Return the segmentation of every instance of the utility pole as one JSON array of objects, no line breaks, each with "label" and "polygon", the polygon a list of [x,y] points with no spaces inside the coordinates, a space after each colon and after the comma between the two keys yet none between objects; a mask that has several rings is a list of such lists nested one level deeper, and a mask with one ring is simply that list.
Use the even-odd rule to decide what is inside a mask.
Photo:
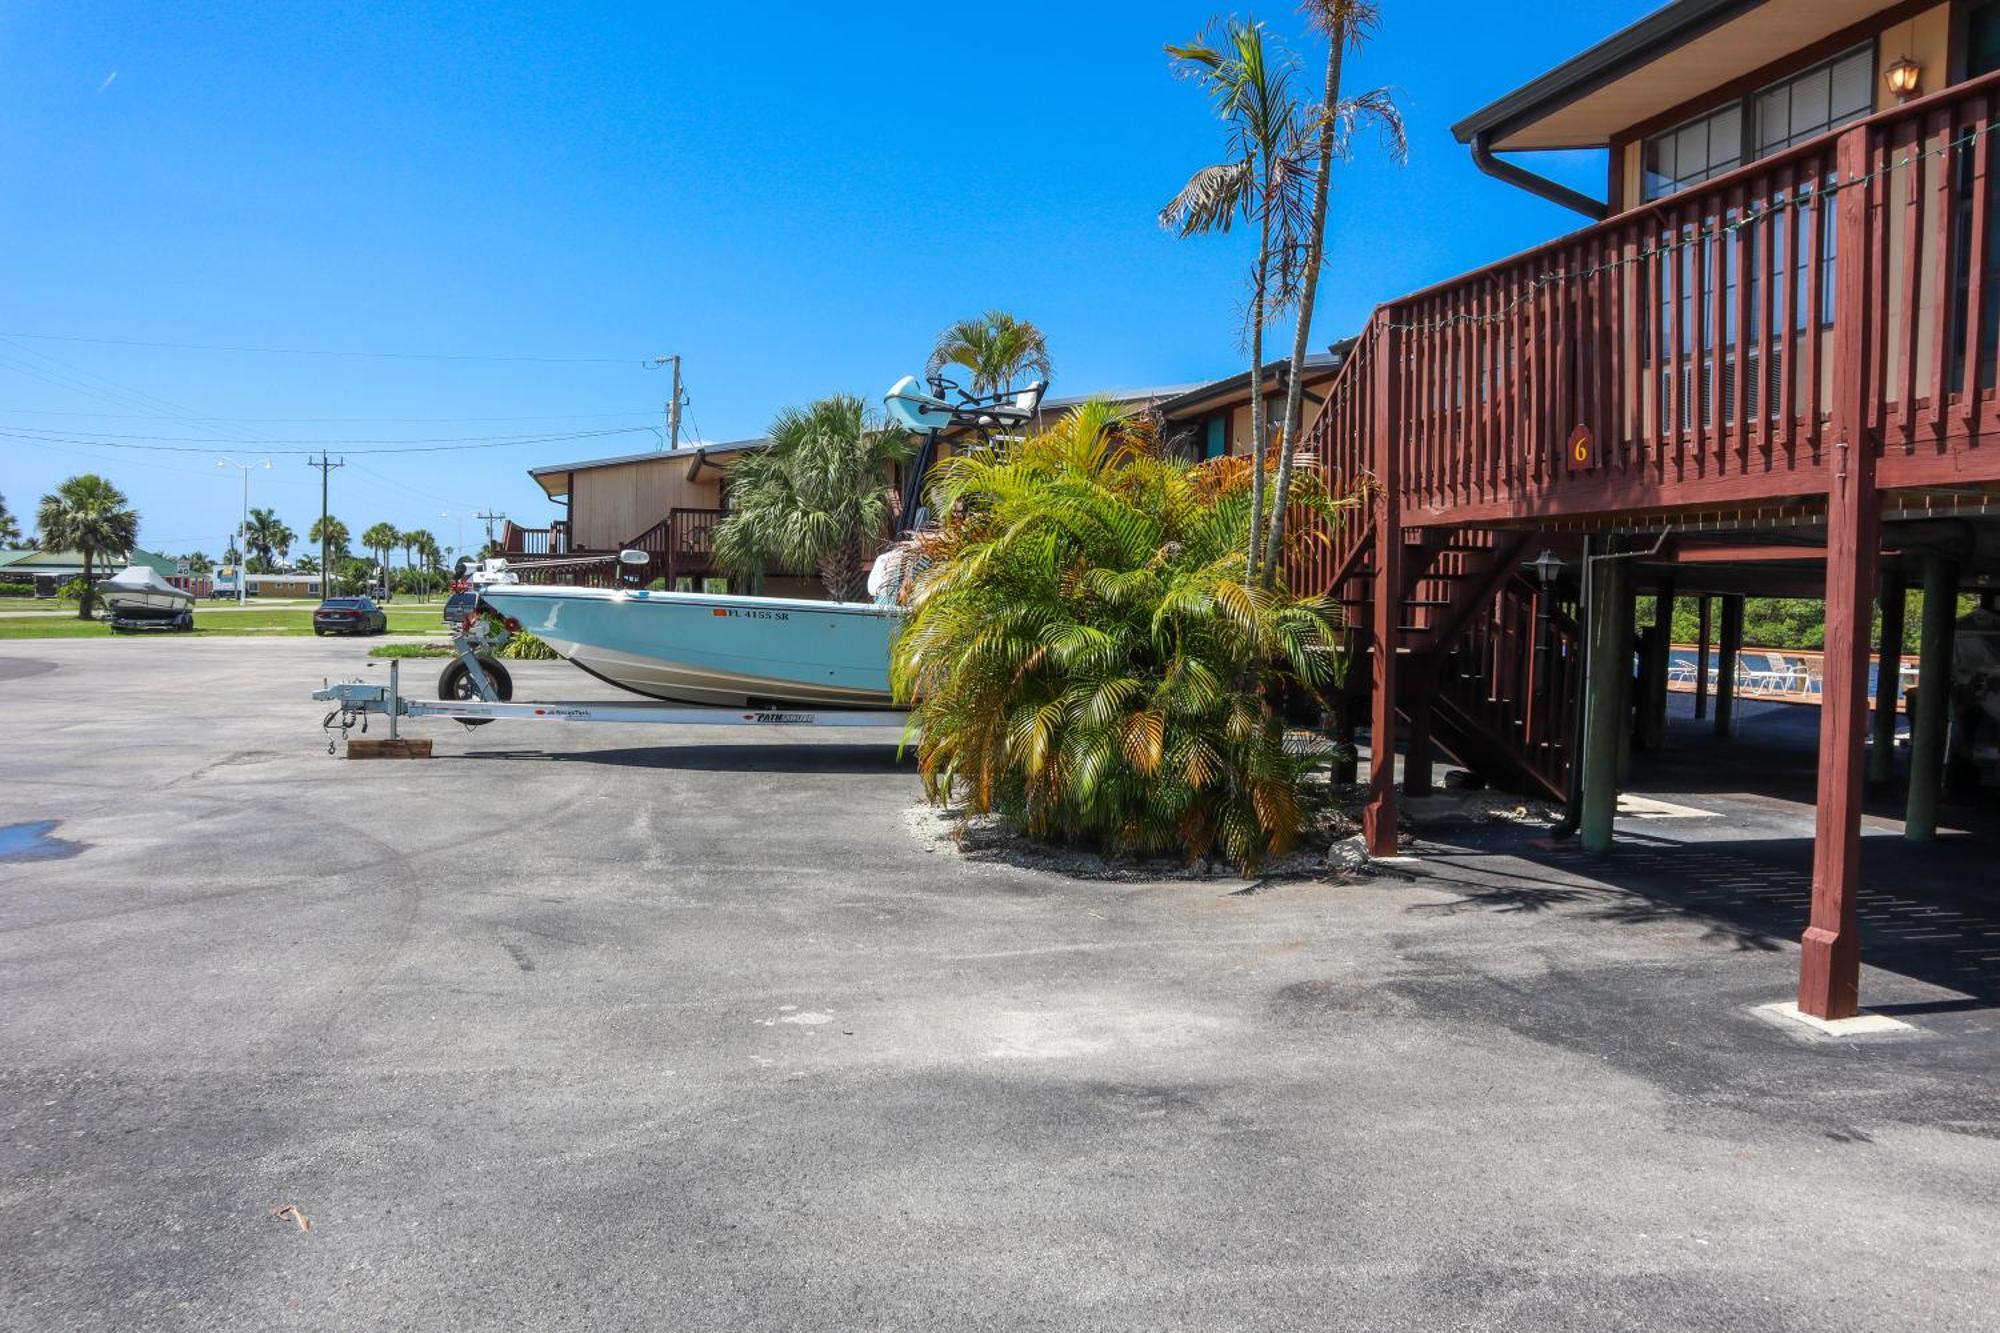
[{"label": "utility pole", "polygon": [[485,522],[488,549],[495,542],[493,525],[495,521],[502,520],[506,517],[504,513],[488,512],[482,512],[475,515],[475,517]]},{"label": "utility pole", "polygon": [[309,465],[322,472],[322,512],[321,525],[320,579],[322,587],[322,599],[332,594],[332,584],[330,570],[330,541],[329,481],[331,470],[345,466],[344,461],[332,462],[323,451],[318,460],[308,460]]},{"label": "utility pole", "polygon": [[670,358],[672,369],[672,380],[671,397],[668,406],[668,433],[670,450],[677,450],[679,445],[681,416],[683,401],[681,356],[677,353]]},{"label": "utility pole", "polygon": [[664,438],[666,450],[677,450],[679,445],[682,412],[687,400],[683,391],[682,370],[682,358],[680,354],[656,356],[648,363],[651,368],[670,365],[672,373],[672,382],[670,399],[666,406],[666,429]]}]

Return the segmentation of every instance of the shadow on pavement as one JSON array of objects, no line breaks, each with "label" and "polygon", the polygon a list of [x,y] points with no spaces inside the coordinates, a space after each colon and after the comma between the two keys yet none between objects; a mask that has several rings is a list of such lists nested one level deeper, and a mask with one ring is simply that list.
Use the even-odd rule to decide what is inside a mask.
[{"label": "shadow on pavement", "polygon": [[850,774],[891,773],[915,769],[914,753],[899,755],[895,741],[872,744],[735,744],[667,745],[587,751],[557,752],[534,750],[481,750],[448,757],[453,760],[539,762],[680,771]]}]

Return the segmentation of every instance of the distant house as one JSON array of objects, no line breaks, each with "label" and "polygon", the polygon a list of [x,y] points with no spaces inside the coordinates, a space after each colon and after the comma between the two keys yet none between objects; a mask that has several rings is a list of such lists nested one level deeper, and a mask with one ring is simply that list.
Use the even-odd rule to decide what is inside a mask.
[{"label": "distant house", "polygon": [[[769,446],[765,438],[756,438],[533,467],[529,476],[565,513],[542,529],[506,522],[501,537],[502,551],[511,562],[528,567],[528,578],[597,585],[613,578],[614,566],[605,556],[636,548],[654,556],[646,577],[683,590],[728,588],[728,579],[713,560],[713,533],[728,507],[730,469],[742,458]],[[1248,370],[1220,380],[1104,391],[1096,394],[1049,398],[1042,403],[1037,425],[1051,425],[1071,408],[1099,398],[1156,421],[1163,440],[1187,456],[1199,459],[1249,451],[1251,376]],[[1341,365],[1341,350],[1308,357],[1304,400],[1306,420],[1313,417],[1324,385]],[[763,579],[762,590],[769,595],[820,596],[815,576],[773,574]],[[1274,422],[1283,404],[1285,361],[1268,364],[1260,379]],[[953,442],[946,439],[940,453],[950,454]]]},{"label": "distant house", "polygon": [[[63,584],[83,576],[85,565],[80,551],[49,551],[30,548],[0,550],[0,582],[29,582],[35,585],[37,597],[55,596]],[[131,564],[147,566],[171,581],[177,581],[177,562],[170,557],[134,548],[129,554],[98,555],[93,558],[91,570],[94,582],[108,577]]]}]

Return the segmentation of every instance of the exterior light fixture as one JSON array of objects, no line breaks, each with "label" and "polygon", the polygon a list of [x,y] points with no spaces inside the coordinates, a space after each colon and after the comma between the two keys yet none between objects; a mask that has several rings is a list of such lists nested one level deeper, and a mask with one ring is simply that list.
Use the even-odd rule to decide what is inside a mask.
[{"label": "exterior light fixture", "polygon": [[1920,89],[1922,68],[1916,61],[1905,55],[1888,66],[1884,73],[1888,90],[1900,99],[1906,99],[1918,93]]},{"label": "exterior light fixture", "polygon": [[1544,549],[1533,563],[1541,585],[1545,588],[1553,585],[1563,569],[1564,562],[1551,550]]}]

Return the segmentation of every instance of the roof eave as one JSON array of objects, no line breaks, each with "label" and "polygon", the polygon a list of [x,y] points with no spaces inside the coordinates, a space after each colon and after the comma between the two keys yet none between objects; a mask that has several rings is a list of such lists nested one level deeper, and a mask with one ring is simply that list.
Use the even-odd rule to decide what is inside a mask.
[{"label": "roof eave", "polygon": [[[1494,149],[1505,150],[1507,135],[1646,64],[1665,53],[1762,4],[1766,0],[1675,0],[1547,73],[1455,123],[1451,130],[1458,142],[1469,145],[1481,136]],[[1606,147],[1607,140],[1563,145],[1572,148]],[[1557,145],[1537,145],[1538,149],[1555,149]]]}]

